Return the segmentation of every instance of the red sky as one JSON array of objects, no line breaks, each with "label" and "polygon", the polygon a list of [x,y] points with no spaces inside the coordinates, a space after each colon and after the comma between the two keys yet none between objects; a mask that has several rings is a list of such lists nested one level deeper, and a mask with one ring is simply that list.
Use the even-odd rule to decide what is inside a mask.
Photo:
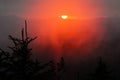
[{"label": "red sky", "polygon": [[[38,37],[38,43],[40,43],[43,45],[47,45],[52,44],[53,47],[55,52],[55,56],[62,56],[65,48],[66,54],[68,56],[82,56],[80,55],[82,54],[78,53],[81,49],[84,53],[89,52],[95,48],[99,45],[104,33],[104,30],[101,24],[101,23],[98,22],[94,20],[94,18],[101,17],[104,12],[104,10],[103,6],[100,5],[103,4],[99,1],[89,0],[85,0],[80,2],[79,0],[46,0],[42,2],[42,5],[39,1],[35,3],[29,7],[25,14],[24,14],[20,16],[25,17],[31,21],[29,25],[30,25],[31,32],[34,32]],[[69,16],[69,18],[65,20],[62,20],[60,16],[65,14]],[[67,44],[68,45],[70,46],[68,48]],[[65,47],[64,49],[63,47],[64,45]],[[77,52],[74,54],[72,53]],[[65,45],[66,43],[67,45]]]},{"label": "red sky", "polygon": [[[14,1],[11,3],[3,1],[2,5],[4,5],[6,2],[6,7],[4,6],[2,6],[6,12],[7,15],[14,15],[18,16],[23,19],[27,19],[29,32],[31,35],[32,36],[37,36],[36,45],[34,46],[40,46],[40,45],[44,46],[48,46],[49,45],[53,46],[54,52],[55,52],[55,56],[59,56],[59,57],[63,55],[76,57],[82,56],[81,55],[80,51],[82,51],[86,53],[91,51],[99,45],[102,38],[103,38],[104,34],[104,28],[101,23],[94,19],[102,16],[106,13],[105,11],[106,9],[104,4],[103,1],[97,0],[33,0],[29,0],[24,1],[22,0],[20,1]],[[69,18],[65,20],[61,19],[60,15],[67,15],[70,17]],[[44,49],[42,50],[47,50],[45,49]]]}]

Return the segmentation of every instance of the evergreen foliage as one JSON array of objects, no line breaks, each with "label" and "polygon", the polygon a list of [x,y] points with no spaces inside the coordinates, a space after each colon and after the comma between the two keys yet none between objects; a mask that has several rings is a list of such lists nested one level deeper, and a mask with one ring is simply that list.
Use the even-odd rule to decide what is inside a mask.
[{"label": "evergreen foliage", "polygon": [[112,80],[111,73],[109,66],[108,67],[107,63],[104,62],[100,56],[98,63],[97,62],[97,66],[94,73],[92,77],[92,80]]},{"label": "evergreen foliage", "polygon": [[[5,52],[4,50],[0,49],[0,80],[61,80],[62,78],[62,77],[64,70],[64,60],[62,57],[60,63],[54,63],[54,61],[51,61],[47,63],[41,64],[43,63],[41,63],[37,60],[35,60],[31,59],[32,54],[31,50],[33,49],[29,48],[29,44],[36,39],[36,37],[32,38],[28,37],[27,27],[27,23],[25,20],[25,29],[23,28],[21,32],[21,39],[13,37],[10,35],[9,34],[9,39],[11,40],[14,45],[15,46],[9,47],[12,51],[13,52]],[[60,65],[57,65],[58,64]]]}]

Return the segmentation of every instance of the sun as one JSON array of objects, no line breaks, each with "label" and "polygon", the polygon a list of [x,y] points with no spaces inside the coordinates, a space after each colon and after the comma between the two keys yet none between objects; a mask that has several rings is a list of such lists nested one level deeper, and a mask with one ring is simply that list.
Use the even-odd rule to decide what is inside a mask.
[{"label": "sun", "polygon": [[61,15],[61,18],[64,19],[68,19],[68,15]]}]

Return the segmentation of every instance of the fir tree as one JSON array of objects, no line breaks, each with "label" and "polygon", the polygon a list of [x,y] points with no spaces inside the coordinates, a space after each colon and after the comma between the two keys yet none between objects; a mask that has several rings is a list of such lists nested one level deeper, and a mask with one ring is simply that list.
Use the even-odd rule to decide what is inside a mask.
[{"label": "fir tree", "polygon": [[35,63],[34,63],[32,59],[31,61],[31,54],[32,56],[31,50],[33,50],[28,47],[31,42],[36,39],[36,37],[34,38],[29,38],[27,34],[27,24],[25,20],[25,29],[26,30],[22,29],[21,34],[21,39],[12,37],[13,36],[9,35],[10,40],[13,40],[11,41],[15,44],[14,45],[13,47],[9,47],[12,51],[12,56],[11,60],[12,64],[11,68],[13,72],[14,76],[13,79],[16,80],[26,80],[31,79],[31,75],[33,74],[31,74],[33,71],[33,67]]},{"label": "fir tree", "polygon": [[8,80],[10,77],[9,72],[10,74],[10,64],[11,66],[10,57],[11,57],[9,53],[4,51],[5,50],[0,49],[0,80]]},{"label": "fir tree", "polygon": [[110,69],[108,65],[107,66],[107,62],[106,64],[102,59],[103,58],[99,58],[99,60],[97,64],[97,66],[93,75],[92,80],[111,80],[112,78],[110,73],[112,72],[108,69]]},{"label": "fir tree", "polygon": [[[31,59],[32,54],[31,50],[33,49],[29,48],[29,44],[34,40],[36,39],[36,37],[32,38],[31,39],[28,35],[27,28],[27,23],[25,20],[25,29],[23,28],[21,32],[21,39],[19,38],[11,37],[13,36],[9,35],[9,39],[13,42],[14,45],[12,47],[8,47],[10,48],[12,52],[5,52],[4,50],[0,49],[1,53],[0,51],[0,80],[60,80],[62,79],[62,75],[64,71],[64,60],[62,57],[60,63],[58,63],[58,66],[57,64],[52,61],[50,61],[47,63],[42,64],[37,60],[35,60]],[[56,68],[56,64],[57,66]]]}]

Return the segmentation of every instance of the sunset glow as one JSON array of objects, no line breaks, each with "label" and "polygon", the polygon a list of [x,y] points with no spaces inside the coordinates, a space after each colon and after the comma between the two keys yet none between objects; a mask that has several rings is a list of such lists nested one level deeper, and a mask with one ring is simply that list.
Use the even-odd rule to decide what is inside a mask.
[{"label": "sunset glow", "polygon": [[[87,53],[89,53],[92,51],[99,45],[104,33],[104,30],[100,22],[94,19],[100,18],[99,17],[104,13],[104,9],[103,6],[100,6],[100,2],[99,0],[96,4],[95,0],[85,0],[81,2],[82,1],[76,0],[56,0],[48,1],[50,0],[45,0],[45,2],[43,1],[42,5],[39,1],[32,6],[28,9],[28,12],[26,12],[27,17],[31,20],[30,24],[31,28],[31,32],[36,33],[40,38],[36,44],[39,44],[45,48],[47,47],[45,46],[51,46],[52,50],[53,50],[52,54],[54,55],[54,58],[59,59],[57,58],[63,55],[66,55],[67,57],[72,56],[76,59],[77,59],[80,57],[87,55]],[[83,54],[79,53],[80,50]],[[64,51],[65,53],[65,54],[63,53]],[[97,41],[92,41],[95,40]]]},{"label": "sunset glow", "polygon": [[120,80],[120,22],[120,0],[0,0],[0,80]]},{"label": "sunset glow", "polygon": [[62,15],[61,18],[64,19],[68,19],[68,16],[66,15]]}]

